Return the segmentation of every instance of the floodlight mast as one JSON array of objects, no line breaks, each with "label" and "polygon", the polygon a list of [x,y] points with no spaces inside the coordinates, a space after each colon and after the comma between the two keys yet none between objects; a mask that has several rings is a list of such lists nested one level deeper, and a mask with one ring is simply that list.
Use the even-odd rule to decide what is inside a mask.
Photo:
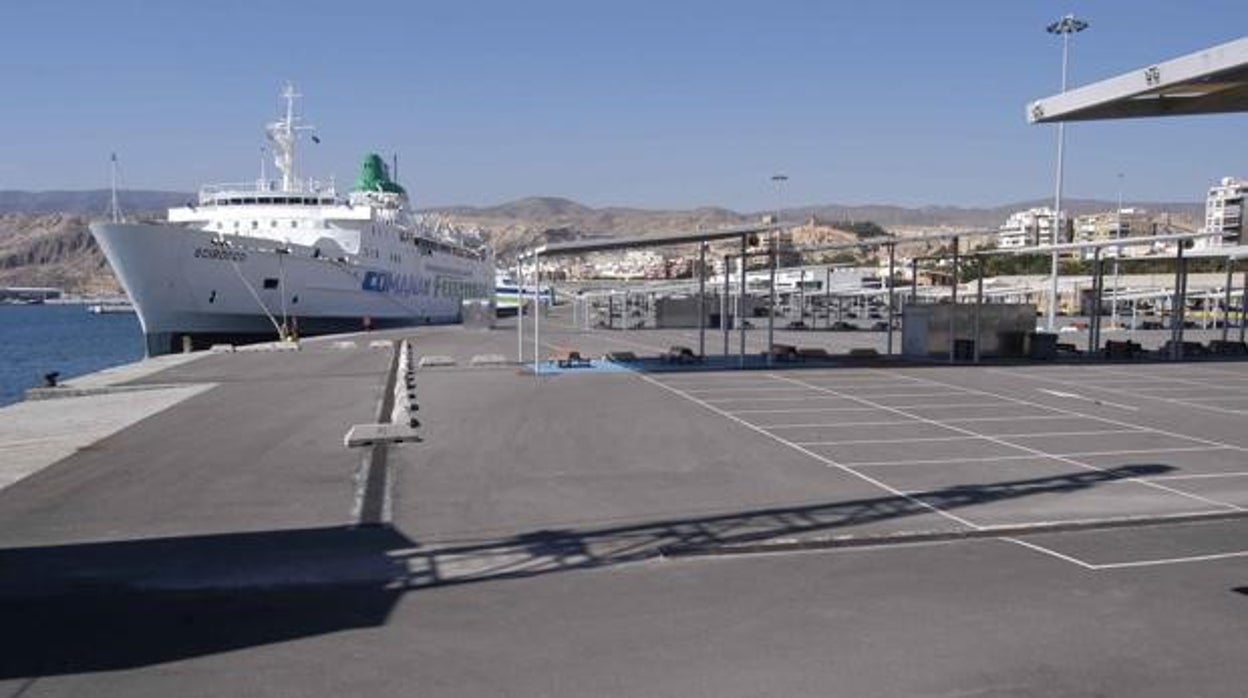
[{"label": "floodlight mast", "polygon": [[[1062,35],[1062,59],[1061,92],[1065,93],[1067,89],[1070,35],[1087,29],[1089,25],[1086,21],[1077,18],[1072,14],[1068,14],[1045,28],[1048,33]],[[1052,243],[1056,245],[1059,241],[1059,233],[1064,232],[1064,218],[1062,214],[1063,175],[1064,161],[1064,122],[1059,122],[1058,128],[1057,164],[1055,201],[1051,231]],[[1052,332],[1056,331],[1056,313],[1058,301],[1059,254],[1054,250],[1051,261],[1051,295],[1047,315],[1047,331]]]},{"label": "floodlight mast", "polygon": [[778,262],[778,247],[781,235],[779,226],[783,202],[782,197],[782,187],[789,177],[781,172],[770,176],[771,181],[775,183],[776,189],[777,204],[774,223],[776,227],[771,233],[770,240],[770,272],[769,293],[767,349],[767,360],[769,364],[772,360],[772,347],[774,343],[774,318],[777,301],[776,281]]}]

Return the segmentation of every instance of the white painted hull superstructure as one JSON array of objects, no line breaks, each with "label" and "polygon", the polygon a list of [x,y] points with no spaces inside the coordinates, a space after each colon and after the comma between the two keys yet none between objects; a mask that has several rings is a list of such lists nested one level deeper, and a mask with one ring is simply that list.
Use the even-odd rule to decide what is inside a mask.
[{"label": "white painted hull superstructure", "polygon": [[369,156],[360,181],[365,188],[341,199],[329,187],[293,180],[293,136],[300,127],[293,115],[293,91],[288,89],[287,119],[270,126],[270,137],[282,152],[278,164],[284,175],[281,187],[261,181],[256,184],[206,188],[195,205],[170,209],[168,223],[93,223],[90,228],[138,312],[150,356],[180,350],[186,342],[198,348],[217,342],[247,341],[385,327],[458,322],[464,298],[487,298],[492,294],[494,268],[490,256],[431,235],[408,213],[406,196],[376,156]]}]

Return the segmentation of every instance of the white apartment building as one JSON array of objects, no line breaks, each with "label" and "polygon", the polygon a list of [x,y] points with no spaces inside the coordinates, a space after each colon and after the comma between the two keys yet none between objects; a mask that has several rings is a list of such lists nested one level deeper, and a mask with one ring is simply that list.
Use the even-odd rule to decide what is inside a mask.
[{"label": "white apartment building", "polygon": [[1211,239],[1208,244],[1215,246],[1226,244],[1236,245],[1244,243],[1244,212],[1245,196],[1248,192],[1248,180],[1239,179],[1232,177],[1224,177],[1209,190],[1206,207],[1205,231],[1211,233],[1220,232],[1225,236],[1223,240]]},{"label": "white apartment building", "polygon": [[[1097,242],[1130,237],[1137,237],[1150,234],[1153,228],[1151,216],[1142,208],[1127,207],[1117,211],[1111,211],[1078,216],[1074,222],[1075,242]],[[1136,246],[1122,248],[1122,256],[1127,257],[1145,255],[1152,249],[1148,246]],[[1102,258],[1111,258],[1117,256],[1117,248],[1111,246],[1102,249],[1101,254]],[[1093,259],[1095,255],[1094,249],[1081,250],[1083,259]]]},{"label": "white apartment building", "polygon": [[999,229],[997,236],[997,246],[1002,249],[1026,247],[1050,243],[1053,237],[1054,217],[1052,209],[1045,207],[1041,207],[1013,213]]}]

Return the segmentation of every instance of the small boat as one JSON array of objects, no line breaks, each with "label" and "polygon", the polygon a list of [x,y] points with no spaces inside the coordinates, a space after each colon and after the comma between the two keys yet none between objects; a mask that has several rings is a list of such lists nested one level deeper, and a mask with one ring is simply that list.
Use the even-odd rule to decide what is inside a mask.
[{"label": "small boat", "polygon": [[135,313],[136,311],[134,307],[131,303],[123,301],[105,302],[89,305],[87,309],[91,314],[118,314]]}]

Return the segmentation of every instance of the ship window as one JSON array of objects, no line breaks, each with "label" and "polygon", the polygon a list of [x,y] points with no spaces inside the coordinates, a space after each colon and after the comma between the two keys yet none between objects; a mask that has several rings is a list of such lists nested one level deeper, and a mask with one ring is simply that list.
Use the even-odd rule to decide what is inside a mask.
[{"label": "ship window", "polygon": [[258,227],[258,221],[253,220],[252,222],[251,220],[251,228],[253,229],[257,229]]},{"label": "ship window", "polygon": [[242,203],[247,204],[255,204],[257,199],[253,198],[246,198],[242,200]]},{"label": "ship window", "polygon": [[278,288],[279,282],[278,278],[270,278],[272,277],[263,279],[263,289],[269,290]]},{"label": "ship window", "polygon": [[295,228],[297,227],[297,223],[295,220],[291,220],[290,222],[290,226],[291,228]]},{"label": "ship window", "polygon": [[271,227],[276,228],[278,225],[278,221],[276,220],[272,220],[271,223]]}]

